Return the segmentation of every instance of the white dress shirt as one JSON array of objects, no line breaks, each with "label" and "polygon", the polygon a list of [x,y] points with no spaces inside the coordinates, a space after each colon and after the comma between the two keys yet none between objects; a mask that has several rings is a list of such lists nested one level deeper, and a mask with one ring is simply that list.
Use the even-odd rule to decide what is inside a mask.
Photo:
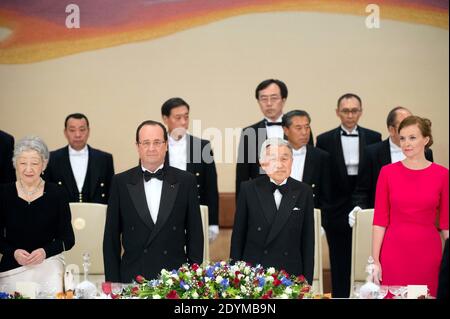
[{"label": "white dress shirt", "polygon": [[[281,202],[282,196],[283,196],[278,189],[276,189],[273,194],[275,201],[277,209],[278,211]],[[285,184],[287,183],[287,179],[286,179],[282,182],[279,184],[278,184],[271,178],[270,177],[270,181],[275,184],[280,185],[280,186]]]},{"label": "white dress shirt", "polygon": [[[341,141],[344,159],[347,170],[347,174],[350,176],[358,175],[359,155],[359,137],[347,136],[341,134]],[[341,129],[350,134],[358,134],[357,126],[350,132],[341,125]]]},{"label": "white dress shirt", "polygon": [[[147,183],[144,178],[142,176],[144,183],[144,187],[147,204],[153,221],[156,225],[158,215],[161,197],[163,181],[156,178],[151,178]],[[154,173],[160,169],[162,169],[164,164],[161,164],[154,172],[150,171],[145,168],[141,165],[142,171],[148,170],[150,173]]]},{"label": "white dress shirt", "polygon": [[306,156],[307,149],[306,144],[299,149],[297,150],[293,149],[293,161],[291,173],[291,177],[299,181],[302,181],[303,175]]},{"label": "white dress shirt", "polygon": [[79,192],[81,193],[82,191],[85,179],[87,173],[89,152],[87,145],[80,151],[73,149],[69,144],[68,148],[69,152],[69,158],[72,170],[77,186]]},{"label": "white dress shirt", "polygon": [[396,144],[392,142],[391,138],[389,138],[390,150],[391,159],[391,163],[396,163],[396,162],[404,160],[406,157],[403,153],[400,147],[396,145]]},{"label": "white dress shirt", "polygon": [[[284,136],[284,134],[283,129],[281,125],[277,125],[267,126],[266,124],[267,138],[277,138],[275,137],[283,138]],[[282,116],[284,115],[282,115],[274,122],[281,122],[282,120]],[[266,118],[265,119],[266,121],[271,122],[273,122],[272,121]]]},{"label": "white dress shirt", "polygon": [[168,137],[169,143],[169,165],[176,168],[186,171],[187,167],[187,138],[185,133],[184,135],[180,140],[176,140],[170,136]]}]

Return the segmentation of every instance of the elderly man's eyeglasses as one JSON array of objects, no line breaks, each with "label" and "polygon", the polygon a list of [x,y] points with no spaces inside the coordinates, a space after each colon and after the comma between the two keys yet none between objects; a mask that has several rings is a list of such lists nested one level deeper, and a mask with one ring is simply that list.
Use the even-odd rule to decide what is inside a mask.
[{"label": "elderly man's eyeglasses", "polygon": [[343,109],[339,111],[341,113],[347,116],[351,114],[354,115],[356,115],[361,112],[361,109],[357,108],[353,108],[355,109]]},{"label": "elderly man's eyeglasses", "polygon": [[278,102],[281,98],[281,96],[277,95],[266,96],[262,95],[264,96],[260,96],[258,100],[262,103],[267,104],[265,103],[274,102]]},{"label": "elderly man's eyeglasses", "polygon": [[139,142],[137,143],[143,146],[145,148],[150,148],[152,144],[155,148],[158,148],[165,144],[165,141],[161,140],[156,140],[152,141],[144,140],[146,141]]}]

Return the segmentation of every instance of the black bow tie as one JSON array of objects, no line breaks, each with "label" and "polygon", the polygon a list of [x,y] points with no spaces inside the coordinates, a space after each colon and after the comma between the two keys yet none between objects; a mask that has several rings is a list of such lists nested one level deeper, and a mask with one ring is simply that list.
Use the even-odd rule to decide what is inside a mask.
[{"label": "black bow tie", "polygon": [[282,122],[270,122],[266,120],[265,124],[267,125],[265,126],[282,126]]},{"label": "black bow tie", "polygon": [[350,134],[345,131],[346,130],[341,129],[341,134],[342,136],[353,137],[357,137],[360,135],[356,134]]},{"label": "black bow tie", "polygon": [[278,189],[281,194],[283,195],[287,194],[288,190],[288,187],[287,183],[283,185],[278,185],[272,182],[271,183],[272,192],[274,192]]},{"label": "black bow tie", "polygon": [[160,169],[155,172],[156,173],[152,173],[146,170],[143,172],[144,180],[147,182],[153,178],[156,178],[162,181],[164,177],[164,173],[162,169]]}]

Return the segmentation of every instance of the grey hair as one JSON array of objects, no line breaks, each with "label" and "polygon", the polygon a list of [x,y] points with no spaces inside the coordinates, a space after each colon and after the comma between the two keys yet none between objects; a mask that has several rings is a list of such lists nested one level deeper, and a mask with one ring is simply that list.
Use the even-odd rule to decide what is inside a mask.
[{"label": "grey hair", "polygon": [[35,151],[39,154],[41,158],[44,163],[49,160],[49,153],[48,148],[44,141],[40,137],[36,136],[27,136],[19,140],[15,145],[14,149],[13,160],[12,158],[14,169],[16,167],[17,158],[24,152],[29,151]]},{"label": "grey hair", "polygon": [[266,140],[265,140],[261,147],[260,154],[259,159],[260,157],[260,161],[265,159],[266,155],[266,149],[271,146],[286,146],[289,150],[292,156],[293,152],[292,147],[289,142],[281,138],[270,138]]}]

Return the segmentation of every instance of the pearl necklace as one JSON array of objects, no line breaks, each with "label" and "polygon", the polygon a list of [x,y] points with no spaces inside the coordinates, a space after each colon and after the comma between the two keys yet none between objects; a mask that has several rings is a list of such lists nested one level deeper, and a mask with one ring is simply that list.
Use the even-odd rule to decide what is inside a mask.
[{"label": "pearl necklace", "polygon": [[[29,197],[30,197],[37,193],[38,192],[43,181],[43,180],[41,177],[39,183],[34,190],[30,191],[25,190],[24,186],[23,185],[21,180],[19,178],[19,184],[21,191]],[[29,201],[28,201],[29,203],[31,202]]]}]

